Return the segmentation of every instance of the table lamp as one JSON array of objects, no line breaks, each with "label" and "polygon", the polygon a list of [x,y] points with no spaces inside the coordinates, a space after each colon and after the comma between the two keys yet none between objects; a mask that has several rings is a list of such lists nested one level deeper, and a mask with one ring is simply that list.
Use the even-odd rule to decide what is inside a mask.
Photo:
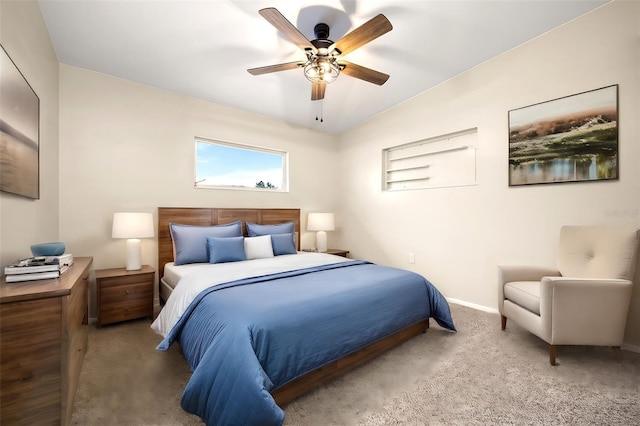
[{"label": "table lamp", "polygon": [[327,238],[326,231],[331,231],[335,230],[334,219],[334,213],[308,213],[307,231],[317,231],[316,236],[316,248],[318,252],[327,252]]},{"label": "table lamp", "polygon": [[151,213],[119,212],[114,214],[113,219],[112,238],[127,238],[127,251],[126,270],[139,270],[142,268],[141,257],[141,247],[140,238],[148,238],[154,236],[153,217]]}]

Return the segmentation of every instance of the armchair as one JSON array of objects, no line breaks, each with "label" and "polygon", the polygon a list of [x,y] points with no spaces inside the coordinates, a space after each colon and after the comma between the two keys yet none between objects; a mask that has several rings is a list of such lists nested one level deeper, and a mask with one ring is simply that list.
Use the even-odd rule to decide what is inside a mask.
[{"label": "armchair", "polygon": [[549,344],[550,364],[556,366],[556,345],[582,345],[619,347],[623,341],[633,282],[639,237],[639,229],[632,228],[573,226],[561,227],[556,268],[521,266],[499,266],[499,305],[502,331],[506,328],[508,317]]}]

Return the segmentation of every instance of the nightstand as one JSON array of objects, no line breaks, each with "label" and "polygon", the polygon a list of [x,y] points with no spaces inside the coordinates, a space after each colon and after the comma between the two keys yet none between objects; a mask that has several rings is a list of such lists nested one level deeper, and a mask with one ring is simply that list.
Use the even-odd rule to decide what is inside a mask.
[{"label": "nightstand", "polygon": [[128,271],[124,268],[101,269],[95,271],[97,302],[97,318],[98,326],[110,323],[145,317],[153,318],[153,306],[155,271],[150,265],[143,265],[141,270]]},{"label": "nightstand", "polygon": [[327,249],[327,253],[330,254],[331,254],[344,257],[349,257],[349,252],[348,250],[334,249]]}]

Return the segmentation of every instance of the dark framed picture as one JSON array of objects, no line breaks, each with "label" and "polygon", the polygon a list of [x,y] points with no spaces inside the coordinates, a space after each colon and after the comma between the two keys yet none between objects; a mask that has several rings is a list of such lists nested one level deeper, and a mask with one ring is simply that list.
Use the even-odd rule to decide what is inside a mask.
[{"label": "dark framed picture", "polygon": [[514,186],[549,183],[594,181],[618,179],[618,84],[576,94],[509,111],[509,186]]},{"label": "dark framed picture", "polygon": [[0,46],[0,88],[0,152],[0,191],[11,193],[35,199],[39,199],[39,99],[36,94],[3,47]]}]

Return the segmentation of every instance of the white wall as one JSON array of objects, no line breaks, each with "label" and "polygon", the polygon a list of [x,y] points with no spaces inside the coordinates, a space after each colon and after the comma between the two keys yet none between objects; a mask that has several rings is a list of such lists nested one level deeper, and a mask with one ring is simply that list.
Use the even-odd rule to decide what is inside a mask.
[{"label": "white wall", "polygon": [[0,192],[0,265],[5,265],[31,255],[30,248],[32,244],[58,240],[58,70],[58,62],[37,2],[11,2],[1,1],[0,6],[0,42],[40,99],[40,134],[39,138],[40,200],[35,200],[7,193]]},{"label": "white wall", "polygon": [[[112,215],[118,211],[152,212],[157,221],[157,207],[283,207],[302,208],[304,225],[307,211],[335,209],[334,189],[337,183],[335,164],[337,145],[335,137],[291,126],[278,121],[71,66],[60,65],[60,237],[74,255],[94,256],[94,268],[122,267],[125,263],[125,241],[111,239]],[[203,189],[194,189],[194,140],[196,136],[279,149],[290,152],[290,192],[284,193]],[[142,240],[142,261],[157,268],[157,239]],[[314,234],[302,232],[302,245],[309,248],[313,245]]]},{"label": "white wall", "polygon": [[[640,129],[640,57],[638,47],[640,36],[640,2],[616,1],[487,62],[386,112],[340,137],[341,179],[343,183],[339,215],[343,218],[341,246],[351,250],[356,257],[414,270],[426,276],[449,297],[492,309],[497,309],[497,265],[523,263],[554,265],[559,228],[565,224],[640,225]],[[619,84],[619,180],[612,181],[508,187],[508,110],[613,84]],[[385,193],[381,191],[381,150],[387,147],[462,130],[478,127],[477,173],[479,185],[473,186]],[[636,285],[625,341],[640,348],[640,285]],[[408,263],[408,252],[415,253],[416,264]],[[624,212],[611,216],[610,211]]]}]

